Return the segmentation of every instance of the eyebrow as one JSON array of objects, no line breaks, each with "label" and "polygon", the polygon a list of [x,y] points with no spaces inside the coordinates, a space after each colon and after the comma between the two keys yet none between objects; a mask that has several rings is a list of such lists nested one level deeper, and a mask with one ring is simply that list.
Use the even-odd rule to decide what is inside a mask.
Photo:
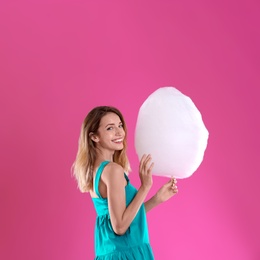
[{"label": "eyebrow", "polygon": [[[110,123],[108,124],[104,127],[112,126],[116,125],[114,123]],[[120,120],[119,125],[123,123],[121,122]]]}]

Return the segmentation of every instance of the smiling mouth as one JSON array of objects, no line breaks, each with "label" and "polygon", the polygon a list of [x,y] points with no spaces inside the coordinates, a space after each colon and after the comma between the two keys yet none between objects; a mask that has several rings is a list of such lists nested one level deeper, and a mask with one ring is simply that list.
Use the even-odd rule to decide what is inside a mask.
[{"label": "smiling mouth", "polygon": [[115,143],[122,143],[123,142],[123,138],[119,138],[121,139],[116,139],[112,141]]}]

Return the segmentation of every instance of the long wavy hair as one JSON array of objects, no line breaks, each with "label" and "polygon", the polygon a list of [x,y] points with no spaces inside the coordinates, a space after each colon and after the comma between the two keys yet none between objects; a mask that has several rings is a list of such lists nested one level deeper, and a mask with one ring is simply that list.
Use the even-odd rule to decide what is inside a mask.
[{"label": "long wavy hair", "polygon": [[113,157],[113,161],[117,163],[122,166],[127,174],[130,170],[130,166],[129,161],[126,154],[127,144],[126,140],[127,136],[127,130],[124,118],[120,111],[117,108],[109,106],[100,106],[96,107],[90,111],[84,120],[82,124],[78,144],[78,149],[77,153],[76,158],[72,166],[73,174],[77,182],[79,188],[81,192],[88,192],[93,189],[93,169],[95,161],[97,157],[97,150],[95,142],[90,138],[90,132],[97,134],[101,119],[108,113],[114,113],[118,115],[123,125],[123,128],[125,132],[125,137],[123,141],[123,149],[119,151],[115,151]]}]

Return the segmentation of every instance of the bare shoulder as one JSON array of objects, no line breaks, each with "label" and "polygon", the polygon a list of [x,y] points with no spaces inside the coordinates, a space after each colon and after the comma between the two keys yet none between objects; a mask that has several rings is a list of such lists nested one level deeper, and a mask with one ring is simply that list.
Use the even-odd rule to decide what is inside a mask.
[{"label": "bare shoulder", "polygon": [[122,166],[114,162],[110,162],[109,165],[108,163],[104,169],[102,176],[105,183],[111,182],[112,181],[114,182],[115,180],[120,181],[124,179],[124,170]]}]

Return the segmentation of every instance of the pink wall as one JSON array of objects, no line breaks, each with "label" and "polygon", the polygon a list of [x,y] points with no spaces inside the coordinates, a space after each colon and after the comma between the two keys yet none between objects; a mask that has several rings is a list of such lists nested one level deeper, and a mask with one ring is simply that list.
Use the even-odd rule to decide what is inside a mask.
[{"label": "pink wall", "polygon": [[[0,1],[0,74],[1,98],[0,107],[1,123],[0,134],[1,138],[0,227],[0,259],[35,259],[40,260],[53,259],[93,259],[93,233],[95,217],[93,206],[88,194],[80,194],[70,174],[70,167],[75,157],[80,125],[87,112],[95,105],[113,105],[121,109],[125,116],[129,129],[129,155],[133,170],[130,176],[135,185],[139,184],[137,172],[138,163],[134,148],[134,132],[137,113],[143,101],[157,88],[171,85],[191,97],[201,112],[205,123],[211,135],[203,163],[191,178],[179,181],[179,195],[148,214],[151,242],[157,260],[172,259],[218,259],[255,260],[260,259],[259,189],[260,173],[259,74],[259,2],[251,0],[242,1],[86,1],[65,0],[25,1]],[[168,179],[155,177],[151,195]]]}]

